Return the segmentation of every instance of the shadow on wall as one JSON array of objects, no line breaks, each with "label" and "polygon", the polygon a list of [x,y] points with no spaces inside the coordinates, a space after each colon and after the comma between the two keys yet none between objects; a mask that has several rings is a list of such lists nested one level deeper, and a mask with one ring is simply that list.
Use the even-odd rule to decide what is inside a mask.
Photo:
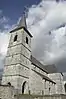
[{"label": "shadow on wall", "polygon": [[66,94],[66,82],[64,86],[65,92]]}]

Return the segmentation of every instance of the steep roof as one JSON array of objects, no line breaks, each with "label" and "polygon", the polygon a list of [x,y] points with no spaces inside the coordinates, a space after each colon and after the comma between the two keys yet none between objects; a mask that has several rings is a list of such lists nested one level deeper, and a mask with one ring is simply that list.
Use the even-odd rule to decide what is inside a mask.
[{"label": "steep roof", "polygon": [[31,55],[31,60],[32,64],[41,69],[47,73],[57,73],[58,71],[55,65],[54,64],[50,65],[44,65],[37,60],[36,58]]},{"label": "steep roof", "polygon": [[57,73],[58,71],[55,65],[53,64],[51,65],[45,65],[44,67],[48,72],[49,73]]},{"label": "steep roof", "polygon": [[43,64],[41,63],[35,58],[31,55],[31,60],[32,64],[39,68],[45,72],[47,73],[49,72],[45,69]]},{"label": "steep roof", "polygon": [[29,36],[32,37],[31,33],[27,30],[26,18],[25,15],[23,15],[18,24],[16,28],[10,31],[10,33],[17,31],[18,31],[18,30],[23,28],[26,32],[26,34],[27,32]]},{"label": "steep roof", "polygon": [[22,27],[22,26],[26,28],[27,30],[26,18],[24,13],[20,20],[18,26],[18,27]]}]

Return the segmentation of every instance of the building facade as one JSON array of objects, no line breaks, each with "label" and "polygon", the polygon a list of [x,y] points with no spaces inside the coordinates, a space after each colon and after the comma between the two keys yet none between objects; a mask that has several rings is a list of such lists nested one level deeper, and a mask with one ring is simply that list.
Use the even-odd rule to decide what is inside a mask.
[{"label": "building facade", "polygon": [[[14,86],[15,92],[17,94],[28,94],[41,95],[45,95],[60,94],[58,88],[64,87],[63,86],[63,79],[60,80],[62,81],[59,80],[60,85],[59,87],[58,80],[59,79],[60,79],[60,73],[56,74],[58,73],[50,74],[49,73],[46,69],[45,69],[43,64],[42,64],[31,55],[31,40],[32,36],[30,32],[27,29],[26,21],[25,16],[23,16],[19,23],[19,24],[16,28],[11,31],[10,30],[11,35],[8,47],[8,49],[5,61],[4,71],[2,79],[2,83],[3,87],[5,85]],[[60,89],[61,93],[63,93],[64,95],[64,90]],[[54,76],[58,77],[59,78],[54,78],[56,77]],[[55,76],[53,75],[55,74]]]}]

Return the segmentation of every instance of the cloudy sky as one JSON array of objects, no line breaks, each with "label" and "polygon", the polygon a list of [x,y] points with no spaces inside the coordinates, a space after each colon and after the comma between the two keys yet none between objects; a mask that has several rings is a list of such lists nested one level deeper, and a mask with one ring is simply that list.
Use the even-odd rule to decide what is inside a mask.
[{"label": "cloudy sky", "polygon": [[18,0],[20,1],[16,0],[6,0],[6,3],[5,0],[0,0],[0,68],[4,67],[3,66],[5,56],[7,51],[7,47],[9,42],[10,34],[8,33],[11,28],[13,28],[18,22],[25,8],[23,7],[27,6],[28,11],[27,20],[28,30],[32,33],[33,37],[32,42],[32,52],[33,56],[34,56],[40,61],[44,64],[54,64],[58,67],[59,71],[61,71],[66,72],[66,25],[65,27],[66,21],[66,1],[64,1],[58,0],[61,2],[57,2],[54,0]]}]

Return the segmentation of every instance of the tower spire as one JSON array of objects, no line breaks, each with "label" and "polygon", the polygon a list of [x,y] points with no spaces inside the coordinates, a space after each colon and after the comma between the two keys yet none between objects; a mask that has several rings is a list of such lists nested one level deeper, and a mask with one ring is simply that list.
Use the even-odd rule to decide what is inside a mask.
[{"label": "tower spire", "polygon": [[26,18],[25,11],[24,13],[20,20],[18,24],[18,27],[25,27],[27,30]]}]

